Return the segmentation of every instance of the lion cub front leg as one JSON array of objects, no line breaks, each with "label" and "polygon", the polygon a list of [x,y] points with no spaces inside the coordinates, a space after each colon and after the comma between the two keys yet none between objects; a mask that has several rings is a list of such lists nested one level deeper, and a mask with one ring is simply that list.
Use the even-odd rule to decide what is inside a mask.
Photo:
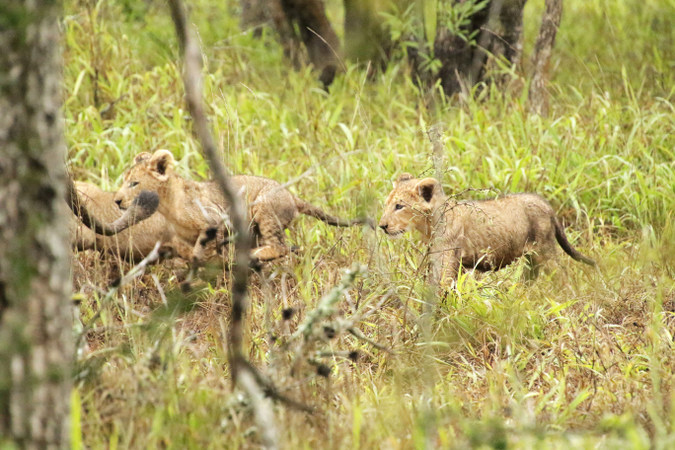
[{"label": "lion cub front leg", "polygon": [[462,236],[452,239],[448,239],[440,241],[434,246],[438,257],[436,270],[440,273],[438,280],[443,284],[448,284],[454,286],[457,280],[459,273],[462,268],[463,251],[466,241]]}]

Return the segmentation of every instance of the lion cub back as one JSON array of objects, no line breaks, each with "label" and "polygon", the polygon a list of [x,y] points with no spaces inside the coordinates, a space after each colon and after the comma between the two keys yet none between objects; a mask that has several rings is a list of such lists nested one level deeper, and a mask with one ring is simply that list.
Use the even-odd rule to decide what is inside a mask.
[{"label": "lion cub back", "polygon": [[[547,201],[537,194],[523,193],[506,195],[495,199],[485,200],[473,200],[450,205],[446,216],[447,236],[451,241],[454,237],[461,236],[463,255],[470,265],[477,264],[481,258],[493,268],[499,268],[512,262],[524,254],[538,248],[540,252],[548,254],[555,250],[554,211]],[[486,259],[485,253],[490,254]]]},{"label": "lion cub back", "polygon": [[262,222],[271,221],[282,224],[286,226],[295,218],[298,212],[296,204],[295,198],[285,187],[275,180],[259,176],[249,175],[237,175],[233,177],[233,183],[246,202],[251,216],[250,219],[255,222],[260,226]]}]

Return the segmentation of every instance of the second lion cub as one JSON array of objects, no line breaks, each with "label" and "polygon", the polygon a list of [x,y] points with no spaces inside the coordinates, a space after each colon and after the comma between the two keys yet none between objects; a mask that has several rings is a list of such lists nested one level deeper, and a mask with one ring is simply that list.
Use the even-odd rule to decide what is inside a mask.
[{"label": "second lion cub", "polygon": [[408,230],[418,230],[426,242],[431,244],[432,257],[440,259],[442,271],[453,280],[461,266],[481,271],[498,270],[524,255],[530,262],[532,275],[536,275],[540,265],[553,256],[558,244],[572,258],[590,265],[595,265],[594,261],[574,249],[567,239],[563,229],[553,209],[545,199],[535,194],[519,194],[507,195],[493,200],[452,202],[443,194],[440,183],[434,178],[417,179],[409,174],[401,174],[386,200],[384,213],[378,226],[390,236],[397,236]]},{"label": "second lion cub", "polygon": [[[142,190],[157,191],[160,200],[158,210],[174,228],[178,237],[193,247],[193,255],[199,254],[200,236],[210,228],[219,227],[227,217],[229,206],[215,182],[196,182],[182,178],[173,170],[175,161],[172,153],[167,150],[159,150],[151,155],[146,152],[137,155],[133,166],[126,172],[122,186],[115,196],[115,202],[122,208],[126,208]],[[366,220],[356,219],[348,220],[335,217],[293,195],[278,182],[264,177],[242,175],[232,176],[232,182],[247,204],[248,216],[258,246],[252,252],[251,258],[258,261],[269,261],[286,255],[290,250],[285,243],[285,230],[298,213],[309,215],[334,226],[350,226],[367,222]]]}]

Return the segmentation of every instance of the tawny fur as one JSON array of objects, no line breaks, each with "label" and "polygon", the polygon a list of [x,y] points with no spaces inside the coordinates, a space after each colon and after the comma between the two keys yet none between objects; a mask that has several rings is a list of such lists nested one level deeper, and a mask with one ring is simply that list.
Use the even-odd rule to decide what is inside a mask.
[{"label": "tawny fur", "polygon": [[526,193],[504,196],[494,200],[453,202],[443,194],[439,181],[433,178],[417,179],[408,174],[402,174],[396,182],[386,201],[383,215],[379,225],[389,236],[396,236],[408,230],[416,230],[420,232],[425,242],[431,244],[431,254],[440,258],[440,268],[446,277],[456,278],[459,267],[474,268],[480,271],[497,270],[525,255],[530,263],[532,275],[536,275],[541,264],[552,258],[557,250],[556,242],[575,260],[594,266],[594,261],[581,254],[571,246],[550,204],[539,195]]},{"label": "tawny fur", "polygon": [[[158,150],[152,155],[144,152],[136,156],[134,165],[125,173],[123,187],[115,194],[115,201],[123,208],[127,207],[141,190],[153,191],[158,193],[160,201],[158,209],[174,227],[179,238],[189,245],[193,245],[193,255],[202,255],[201,241],[207,230],[214,228],[222,228],[223,223],[227,224],[229,205],[215,182],[196,182],[182,178],[173,169],[175,161],[173,155],[168,150]],[[330,215],[318,208],[296,197],[276,181],[258,176],[238,175],[231,178],[234,186],[246,202],[251,228],[257,240],[257,246],[252,252],[251,258],[258,261],[269,261],[286,255],[290,250],[285,242],[285,230],[298,213],[307,214],[335,226],[349,226],[365,222],[359,219],[349,220],[341,219]]]},{"label": "tawny fur", "polygon": [[[88,228],[73,214],[70,221],[71,239],[73,247],[81,250],[96,249],[134,260],[140,260],[151,252],[157,241],[161,241],[165,248],[173,247],[173,239],[175,235],[173,228],[165,219],[163,215],[156,213],[147,219],[113,236],[106,236],[98,235]],[[105,191],[90,183],[75,181],[75,187],[81,200],[92,214],[101,220],[110,223],[120,218],[123,212],[114,201],[114,193]]]}]

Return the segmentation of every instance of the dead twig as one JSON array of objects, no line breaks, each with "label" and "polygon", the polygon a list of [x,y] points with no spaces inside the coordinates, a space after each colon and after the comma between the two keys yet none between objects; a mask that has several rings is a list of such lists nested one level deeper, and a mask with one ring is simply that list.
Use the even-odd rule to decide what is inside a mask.
[{"label": "dead twig", "polygon": [[257,381],[250,371],[245,369],[240,369],[238,375],[238,383],[247,394],[251,402],[252,407],[264,447],[270,449],[277,449],[278,436],[274,424],[274,415],[271,404],[265,397]]},{"label": "dead twig", "polygon": [[347,329],[348,332],[358,339],[363,341],[378,349],[386,352],[391,354],[394,352],[387,347],[374,341],[367,337],[358,329],[354,327],[351,327]]},{"label": "dead twig", "polygon": [[[105,294],[101,302],[103,304],[107,303],[119,289],[128,284],[133,280],[143,275],[148,265],[159,259],[160,254],[159,250],[162,242],[158,241],[152,251],[139,263],[133,267],[124,275],[113,282],[110,288]],[[79,348],[81,341],[86,334],[93,329],[93,324],[100,318],[102,310],[100,308],[92,317],[87,325],[82,327],[82,329],[78,336],[76,344],[76,348]],[[160,291],[163,299],[164,299],[163,292]]]},{"label": "dead twig", "polygon": [[233,383],[236,383],[240,362],[245,360],[242,345],[242,322],[246,304],[250,252],[252,245],[244,206],[231,181],[231,177],[224,165],[222,156],[216,145],[210,130],[202,99],[202,56],[201,51],[189,27],[184,7],[180,0],[169,0],[172,17],[183,58],[184,66],[183,76],[187,104],[192,118],[193,130],[200,142],[204,153],[212,170],[215,179],[230,207],[230,217],[236,238],[235,255],[235,264],[232,270],[232,316],[228,336],[228,354]]},{"label": "dead twig", "polygon": [[261,397],[259,387],[265,389],[260,379],[254,376],[259,373],[246,359],[243,349],[243,318],[246,307],[248,284],[250,254],[252,243],[244,204],[231,181],[231,176],[224,166],[221,153],[218,149],[209,128],[202,99],[202,82],[201,73],[202,57],[201,52],[189,28],[184,8],[180,0],[170,0],[169,3],[184,62],[184,70],[183,74],[187,104],[193,121],[193,129],[201,144],[204,153],[212,169],[214,177],[230,207],[229,211],[235,242],[235,264],[232,270],[232,302],[231,317],[227,341],[229,365],[233,383],[242,387],[251,399],[257,423],[263,435],[264,445],[269,448],[276,448],[278,435],[273,413]]},{"label": "dead twig", "polygon": [[302,335],[306,339],[310,336],[316,323],[320,320],[331,315],[335,312],[335,305],[342,296],[345,291],[351,287],[357,276],[365,271],[365,267],[357,264],[351,268],[346,270],[340,283],[333,288],[330,292],[321,298],[316,308],[309,313],[302,324],[298,328],[291,338],[294,339]]}]

